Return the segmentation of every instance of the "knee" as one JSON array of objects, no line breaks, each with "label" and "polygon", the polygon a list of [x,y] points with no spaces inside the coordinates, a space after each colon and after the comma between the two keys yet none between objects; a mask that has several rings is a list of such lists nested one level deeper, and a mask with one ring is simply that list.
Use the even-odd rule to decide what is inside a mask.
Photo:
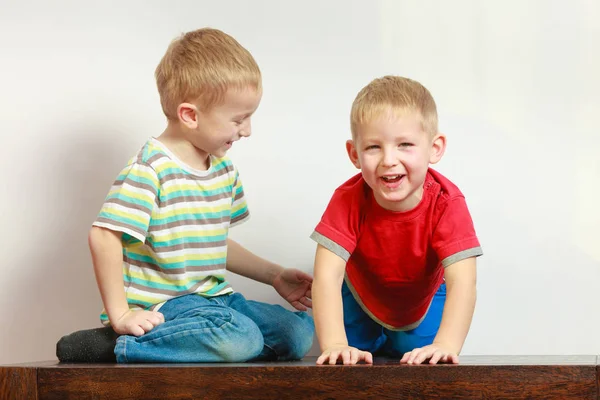
[{"label": "knee", "polygon": [[287,344],[287,351],[283,354],[279,354],[279,360],[297,360],[304,357],[312,347],[314,334],[314,321],[307,313],[295,313],[296,318],[288,324],[284,332],[283,342]]},{"label": "knee", "polygon": [[254,324],[244,324],[243,326],[239,326],[235,329],[234,334],[229,336],[223,341],[219,347],[219,355],[223,362],[245,362],[253,359],[259,356],[263,349],[264,345],[264,338],[258,326]]}]

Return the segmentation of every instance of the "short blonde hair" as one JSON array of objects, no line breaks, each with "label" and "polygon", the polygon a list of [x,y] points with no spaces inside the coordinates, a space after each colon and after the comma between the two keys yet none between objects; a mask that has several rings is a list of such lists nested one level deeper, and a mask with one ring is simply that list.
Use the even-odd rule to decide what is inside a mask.
[{"label": "short blonde hair", "polygon": [[433,136],[438,133],[438,119],[435,101],[429,91],[418,82],[407,78],[396,76],[385,76],[372,81],[359,92],[352,105],[351,114],[351,130],[353,139],[355,139],[359,127],[369,123],[385,114],[390,113],[394,116],[399,117],[415,112],[421,120],[422,130]]},{"label": "short blonde hair", "polygon": [[156,69],[155,76],[160,97],[162,109],[168,119],[177,119],[176,112],[178,105],[184,102],[196,102],[202,107],[209,109],[220,104],[223,100],[226,92],[230,89],[242,89],[250,87],[258,91],[262,91],[261,72],[253,56],[231,36],[219,30],[208,28],[203,28],[183,34],[171,43]]}]

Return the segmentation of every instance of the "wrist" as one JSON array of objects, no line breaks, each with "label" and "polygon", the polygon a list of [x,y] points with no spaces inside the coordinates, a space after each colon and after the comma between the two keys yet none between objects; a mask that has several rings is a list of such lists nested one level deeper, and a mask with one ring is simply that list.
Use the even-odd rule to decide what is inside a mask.
[{"label": "wrist", "polygon": [[265,282],[271,286],[273,286],[275,278],[276,278],[283,272],[285,268],[277,264],[271,264],[268,270],[267,277],[267,282]]},{"label": "wrist", "polygon": [[321,352],[322,352],[330,348],[337,347],[348,347],[349,345],[347,341],[340,341],[336,342],[333,342],[325,344],[322,346],[321,347]]},{"label": "wrist", "polygon": [[130,310],[127,306],[127,308],[120,307],[116,309],[106,310],[111,325],[115,325],[118,321],[122,319],[122,317],[130,311]]},{"label": "wrist", "polygon": [[450,341],[444,341],[442,338],[441,340],[435,339],[432,344],[433,345],[441,348],[445,350],[453,353],[458,355],[460,352],[462,346],[457,344]]}]

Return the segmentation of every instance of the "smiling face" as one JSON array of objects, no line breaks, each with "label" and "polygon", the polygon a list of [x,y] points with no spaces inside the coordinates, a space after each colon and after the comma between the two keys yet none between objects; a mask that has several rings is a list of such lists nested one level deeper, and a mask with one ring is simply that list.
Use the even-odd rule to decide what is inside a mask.
[{"label": "smiling face", "polygon": [[192,137],[192,141],[196,147],[205,151],[217,157],[223,157],[231,147],[233,143],[243,137],[249,137],[251,134],[251,117],[259,105],[261,97],[261,93],[249,88],[242,90],[229,90],[225,96],[224,102],[206,112],[199,110],[197,116],[198,126]]},{"label": "smiling face", "polygon": [[361,169],[364,180],[370,187],[378,204],[384,208],[393,211],[407,211],[418,205],[422,197],[424,183],[429,165],[438,162],[441,158],[445,149],[445,137],[439,133],[433,136],[423,131],[422,120],[416,112],[410,112],[400,117],[389,110],[370,122],[357,127],[355,139],[347,141],[347,150],[351,161],[357,168]]}]

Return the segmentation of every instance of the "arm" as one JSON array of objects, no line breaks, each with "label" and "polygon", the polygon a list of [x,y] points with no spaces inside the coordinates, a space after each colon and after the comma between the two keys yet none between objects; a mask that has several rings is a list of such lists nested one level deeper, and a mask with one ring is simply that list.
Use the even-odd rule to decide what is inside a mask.
[{"label": "arm", "polygon": [[295,308],[301,311],[306,311],[308,307],[312,307],[311,294],[312,277],[298,269],[286,268],[259,257],[246,249],[242,246],[233,240],[228,238],[227,243],[228,248],[226,266],[228,270],[235,273],[256,281],[273,286],[278,293]]},{"label": "arm", "polygon": [[434,344],[438,344],[441,347],[455,354],[459,354],[461,350],[469,330],[474,312],[476,300],[476,261],[474,257],[470,257],[446,267],[445,274],[447,292],[441,324],[437,334],[434,340]]},{"label": "arm", "polygon": [[272,285],[274,280],[284,269],[283,267],[259,257],[246,249],[242,246],[233,240],[228,238],[227,241],[227,259],[226,264],[227,270],[251,279],[265,284]]},{"label": "arm", "polygon": [[429,359],[432,365],[439,361],[444,362],[458,363],[458,355],[461,350],[469,330],[473,315],[476,301],[476,260],[474,256],[452,264],[445,269],[447,292],[440,328],[432,344],[405,354],[400,362],[419,364]]},{"label": "arm", "polygon": [[354,364],[361,360],[372,364],[372,355],[349,346],[347,339],[343,321],[343,308],[341,290],[345,269],[345,261],[337,255],[322,246],[318,245],[315,258],[313,292],[315,327],[322,354],[317,360],[317,364],[322,364],[329,361],[329,364],[335,364],[340,356],[345,364]]},{"label": "arm", "polygon": [[139,336],[152,329],[156,325],[165,321],[160,313],[147,311],[134,313],[130,312],[125,293],[122,272],[123,257],[121,239],[122,233],[99,227],[92,227],[88,238],[96,279],[104,306],[113,329],[120,334],[132,334]]}]

